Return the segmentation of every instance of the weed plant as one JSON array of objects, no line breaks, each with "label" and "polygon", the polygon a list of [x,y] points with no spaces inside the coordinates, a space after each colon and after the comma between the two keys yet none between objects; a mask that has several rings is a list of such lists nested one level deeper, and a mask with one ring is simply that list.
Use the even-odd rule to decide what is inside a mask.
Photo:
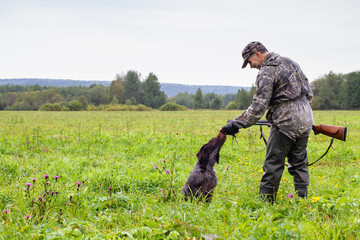
[{"label": "weed plant", "polygon": [[[197,160],[196,154],[200,147],[217,134],[221,126],[241,112],[237,111],[133,112],[2,112],[0,112],[0,239],[358,239],[360,226],[360,182],[359,165],[360,111],[326,111],[314,113],[317,124],[344,125],[348,127],[348,138],[346,142],[335,140],[333,147],[325,158],[310,168],[310,182],[308,199],[301,199],[296,196],[291,176],[285,168],[277,200],[273,205],[261,201],[258,196],[259,182],[263,173],[262,168],[266,148],[260,137],[258,126],[241,129],[235,141],[229,137],[220,153],[220,162],[216,167],[218,182],[211,204],[184,201],[179,192]],[[311,134],[308,147],[310,162],[316,160],[326,149],[330,141],[329,137]],[[264,127],[264,132],[267,137],[270,129]]]}]

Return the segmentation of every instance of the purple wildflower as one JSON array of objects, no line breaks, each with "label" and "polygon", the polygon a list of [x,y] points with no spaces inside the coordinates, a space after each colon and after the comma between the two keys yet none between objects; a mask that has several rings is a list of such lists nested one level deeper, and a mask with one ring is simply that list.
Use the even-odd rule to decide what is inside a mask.
[{"label": "purple wildflower", "polygon": [[164,158],[163,161],[164,162],[167,160]]},{"label": "purple wildflower", "polygon": [[59,176],[56,175],[54,177],[56,182],[59,177]]},{"label": "purple wildflower", "polygon": [[341,167],[342,165],[340,162],[339,166]]},{"label": "purple wildflower", "polygon": [[32,178],[33,183],[35,183],[36,179],[34,178]]},{"label": "purple wildflower", "polygon": [[43,175],[44,178],[46,179],[50,176],[47,174]]},{"label": "purple wildflower", "polygon": [[26,183],[27,188],[28,187],[32,186],[32,184],[30,183]]},{"label": "purple wildflower", "polygon": [[287,200],[289,198],[293,198],[293,194],[289,194],[288,196],[287,194]]},{"label": "purple wildflower", "polygon": [[27,215],[25,218],[27,221],[30,217],[30,215]]},{"label": "purple wildflower", "polygon": [[168,169],[164,172],[167,174],[171,173],[170,172]]},{"label": "purple wildflower", "polygon": [[82,183],[78,181],[77,184],[79,186],[83,185],[82,184]]},{"label": "purple wildflower", "polygon": [[9,213],[9,210],[4,210],[3,213],[7,213],[5,214]]},{"label": "purple wildflower", "polygon": [[39,201],[43,201],[43,197],[41,196],[37,199],[39,199]]},{"label": "purple wildflower", "polygon": [[226,169],[227,170],[229,170],[229,164]]},{"label": "purple wildflower", "polygon": [[157,164],[154,168],[156,171],[158,169],[158,165]]}]

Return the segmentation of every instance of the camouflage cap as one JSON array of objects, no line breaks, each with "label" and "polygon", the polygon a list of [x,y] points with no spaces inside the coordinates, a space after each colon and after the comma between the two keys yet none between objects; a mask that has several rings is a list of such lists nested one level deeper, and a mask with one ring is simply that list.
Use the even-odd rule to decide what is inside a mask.
[{"label": "camouflage cap", "polygon": [[248,62],[248,58],[256,51],[262,52],[267,50],[263,44],[257,41],[253,41],[246,45],[242,52],[242,56],[244,60],[242,67],[243,68],[245,68],[247,66]]}]

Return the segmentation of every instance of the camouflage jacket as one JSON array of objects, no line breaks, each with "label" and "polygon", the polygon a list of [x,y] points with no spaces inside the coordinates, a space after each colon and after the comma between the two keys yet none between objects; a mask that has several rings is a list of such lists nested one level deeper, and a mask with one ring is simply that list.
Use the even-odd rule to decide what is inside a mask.
[{"label": "camouflage jacket", "polygon": [[254,94],[252,103],[241,115],[234,118],[234,124],[240,128],[246,128],[256,123],[264,114],[268,110],[266,117],[269,122],[274,126],[278,127],[281,132],[293,140],[304,133],[310,131],[314,123],[312,111],[310,104],[313,98],[313,94],[308,80],[297,63],[290,59],[271,52],[267,56],[259,71],[256,81],[256,90]]}]

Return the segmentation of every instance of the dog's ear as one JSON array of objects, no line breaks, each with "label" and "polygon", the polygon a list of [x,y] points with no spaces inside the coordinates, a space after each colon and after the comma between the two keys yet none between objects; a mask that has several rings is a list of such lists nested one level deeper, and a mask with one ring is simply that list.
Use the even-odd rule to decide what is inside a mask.
[{"label": "dog's ear", "polygon": [[202,154],[203,154],[205,150],[206,145],[207,144],[203,145],[196,155],[198,158],[199,159]]},{"label": "dog's ear", "polygon": [[219,165],[219,160],[220,154],[217,154],[216,157],[216,161]]}]

